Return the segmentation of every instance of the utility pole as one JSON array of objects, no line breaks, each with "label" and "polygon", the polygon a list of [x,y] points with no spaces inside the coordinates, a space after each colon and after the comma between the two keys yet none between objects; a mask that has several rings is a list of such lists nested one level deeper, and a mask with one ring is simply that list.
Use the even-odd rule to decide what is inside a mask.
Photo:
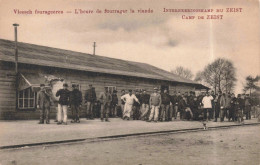
[{"label": "utility pole", "polygon": [[18,107],[18,55],[17,40],[17,27],[20,25],[16,23],[12,25],[14,26],[14,27],[15,43],[15,79],[16,77],[15,81],[16,97],[16,110]]},{"label": "utility pole", "polygon": [[93,47],[93,55],[95,55],[96,42],[94,42]]}]

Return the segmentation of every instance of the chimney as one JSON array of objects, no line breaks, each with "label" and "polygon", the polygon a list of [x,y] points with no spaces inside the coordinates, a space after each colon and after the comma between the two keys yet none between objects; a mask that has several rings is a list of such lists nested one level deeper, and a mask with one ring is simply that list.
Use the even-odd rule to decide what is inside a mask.
[{"label": "chimney", "polygon": [[93,55],[95,55],[96,42],[94,42],[93,47]]}]

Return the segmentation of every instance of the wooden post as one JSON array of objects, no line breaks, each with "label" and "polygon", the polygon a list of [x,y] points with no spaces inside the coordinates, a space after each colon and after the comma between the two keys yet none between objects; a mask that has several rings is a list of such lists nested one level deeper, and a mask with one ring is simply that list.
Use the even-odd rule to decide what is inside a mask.
[{"label": "wooden post", "polygon": [[15,74],[16,78],[15,82],[16,96],[16,109],[18,109],[18,55],[17,40],[17,28],[19,25],[20,24],[15,24],[17,23],[13,24],[14,28],[15,42]]}]

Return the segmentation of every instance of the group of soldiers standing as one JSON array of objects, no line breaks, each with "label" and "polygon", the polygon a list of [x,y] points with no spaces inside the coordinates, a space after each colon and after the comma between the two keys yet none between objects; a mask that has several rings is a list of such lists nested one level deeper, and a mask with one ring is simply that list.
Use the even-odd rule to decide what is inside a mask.
[{"label": "group of soldiers standing", "polygon": [[[201,93],[197,97],[193,91],[182,93],[175,91],[173,95],[169,95],[167,88],[162,91],[156,87],[154,88],[152,93],[148,94],[146,90],[128,90],[128,92],[121,90],[121,98],[118,98],[117,91],[115,90],[110,93],[106,87],[97,97],[94,86],[89,85],[89,89],[85,92],[86,117],[89,121],[96,117],[100,117],[101,121],[109,122],[108,117],[122,117],[123,120],[141,120],[149,122],[156,122],[171,121],[174,119],[180,118],[180,120],[213,120],[217,122],[219,117],[222,123],[226,117],[230,121],[234,121],[243,122],[245,114],[246,119],[251,119],[251,115],[252,107],[259,106],[259,99],[252,100],[248,95],[239,95],[236,98],[234,94],[229,93],[225,94],[220,91],[215,95],[213,91],[211,92]],[[57,124],[63,124],[67,125],[67,115],[68,107],[71,107],[71,114],[72,118],[71,123],[79,123],[80,110],[83,103],[82,94],[77,84],[72,84],[72,91],[68,91],[68,84],[64,83],[63,88],[57,91],[56,96],[59,97],[57,108]],[[46,119],[46,124],[49,124],[49,113],[50,109],[51,95],[46,92],[44,84],[41,84],[41,89],[37,94],[37,106],[40,110],[40,120],[39,124],[44,124],[44,115]],[[120,106],[118,105],[119,101],[121,102]]]}]

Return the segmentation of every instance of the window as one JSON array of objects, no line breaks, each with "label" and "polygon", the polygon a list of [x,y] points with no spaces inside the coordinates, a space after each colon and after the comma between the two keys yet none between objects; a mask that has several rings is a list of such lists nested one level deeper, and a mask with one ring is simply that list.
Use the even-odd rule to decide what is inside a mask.
[{"label": "window", "polygon": [[31,88],[26,88],[28,89],[25,89],[21,91],[19,91],[18,102],[18,108],[21,109],[34,109],[35,107],[36,96],[36,92],[33,92]]},{"label": "window", "polygon": [[116,87],[114,86],[106,86],[105,88],[109,90],[108,91],[111,95],[115,89],[116,91]]}]

